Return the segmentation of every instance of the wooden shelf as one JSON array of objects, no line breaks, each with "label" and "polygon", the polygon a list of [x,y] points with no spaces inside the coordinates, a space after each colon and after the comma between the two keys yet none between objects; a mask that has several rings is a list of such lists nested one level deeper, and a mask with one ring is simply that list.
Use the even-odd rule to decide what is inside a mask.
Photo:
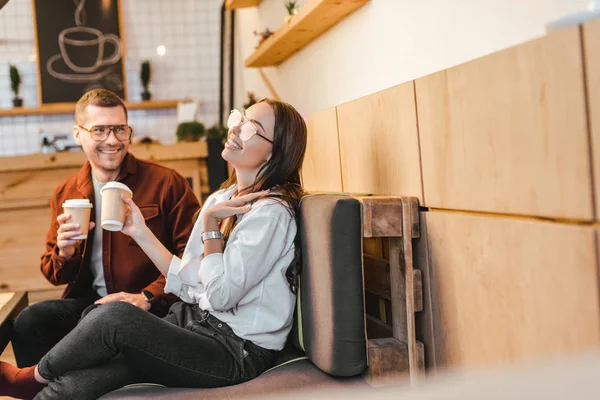
[{"label": "wooden shelf", "polygon": [[309,0],[292,19],[289,23],[285,24],[262,43],[254,53],[245,60],[246,67],[257,67],[274,66],[279,64],[304,47],[354,11],[370,0]]},{"label": "wooden shelf", "polygon": [[[0,109],[0,117],[7,116],[39,115],[64,114],[71,114],[75,112],[75,103],[59,103],[55,104],[48,104],[33,108],[23,108],[23,107],[8,109]],[[132,103],[125,102],[128,110],[152,109],[175,108],[180,101],[178,100],[161,100],[157,101],[148,101]]]},{"label": "wooden shelf", "polygon": [[251,7],[258,6],[261,2],[263,0],[226,0],[225,4],[226,8],[231,10],[234,9]]}]

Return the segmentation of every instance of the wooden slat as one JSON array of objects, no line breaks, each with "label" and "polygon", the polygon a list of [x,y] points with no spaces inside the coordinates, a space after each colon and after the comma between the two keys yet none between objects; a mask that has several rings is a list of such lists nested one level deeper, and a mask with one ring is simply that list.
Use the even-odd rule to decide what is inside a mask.
[{"label": "wooden slat", "polygon": [[369,339],[388,338],[392,337],[392,327],[384,322],[377,318],[367,314],[366,319],[367,335]]},{"label": "wooden slat", "polygon": [[365,290],[385,299],[391,300],[391,294],[389,268],[389,262],[382,258],[365,254],[363,255],[364,263],[364,282]]},{"label": "wooden slat", "polygon": [[425,214],[430,255],[431,279],[431,298],[435,339],[435,349],[438,365],[446,367],[469,367],[529,361],[577,353],[600,347],[600,311],[598,301],[598,280],[593,227],[503,218],[468,215],[457,213],[429,212]]},{"label": "wooden slat", "polygon": [[406,298],[406,286],[405,271],[402,259],[402,238],[389,238],[390,264],[391,303],[392,307],[392,319],[393,337],[398,340],[404,343],[409,343],[408,325]]},{"label": "wooden slat", "polygon": [[0,172],[0,204],[5,208],[9,208],[16,203],[30,201],[47,207],[57,185],[78,172],[80,167],[75,168],[47,169],[12,172]]},{"label": "wooden slat", "polygon": [[0,354],[3,352],[10,339],[12,330],[12,321],[28,304],[27,292],[16,292],[8,295],[7,301],[3,301],[0,305]]},{"label": "wooden slat", "polygon": [[358,193],[373,193],[389,195],[415,196],[422,200],[419,152],[413,83],[409,82],[338,106],[338,119],[343,185],[344,191]]},{"label": "wooden slat", "polygon": [[169,145],[153,144],[138,144],[130,146],[130,151],[138,158],[158,162],[174,160],[179,160],[203,158],[208,157],[208,150],[206,142],[200,141],[199,142],[179,143]]},{"label": "wooden slat", "polygon": [[[411,382],[416,383],[421,373],[420,369],[418,351],[416,338],[415,315],[416,310],[415,303],[415,290],[413,262],[413,241],[412,234],[414,221],[412,219],[414,214],[413,208],[418,206],[415,198],[402,198],[402,207],[403,221],[402,254],[404,267],[406,316],[407,318],[407,341],[409,353],[409,371]],[[392,289],[394,286],[394,280],[391,275]],[[393,314],[397,313],[392,302]]]},{"label": "wooden slat", "polygon": [[[9,172],[72,167],[79,168],[88,160],[83,152],[62,152],[51,154],[36,154],[24,156],[2,157],[0,165],[0,172]],[[192,143],[180,143],[169,145],[152,144],[150,145],[141,144],[131,145],[129,151],[138,158],[159,162],[169,160],[204,158],[208,157],[208,150],[205,142],[194,142]]]},{"label": "wooden slat", "polygon": [[[369,365],[368,369],[365,374],[365,378],[368,383],[373,386],[378,386],[396,384],[401,381],[403,377],[410,374],[410,358],[408,345],[393,338],[386,338],[370,339],[367,344]],[[423,343],[416,342],[416,354],[418,369],[423,371],[424,367],[424,348]]]},{"label": "wooden slat", "polygon": [[246,67],[260,67],[277,65],[285,60],[321,35],[357,9],[365,4],[370,0],[310,0],[301,7],[299,13],[292,18],[291,22],[285,24],[263,42],[253,54],[246,59],[245,63]]},{"label": "wooden slat", "polygon": [[263,0],[226,0],[225,3],[226,8],[231,10],[234,9],[251,7],[258,6],[261,2]]},{"label": "wooden slat", "polygon": [[28,292],[29,302],[30,305],[43,301],[60,299],[63,292],[66,286],[65,284],[61,286],[57,286],[50,289],[31,291]]},{"label": "wooden slat", "polygon": [[368,196],[355,196],[361,203],[363,211],[363,237],[367,238],[372,237],[399,237],[403,235],[403,231],[402,222],[403,218],[402,211],[402,200],[398,197]]},{"label": "wooden slat", "polygon": [[416,91],[425,198],[425,206],[431,207],[586,220],[593,219],[591,182],[580,36],[577,26],[554,32],[544,37],[417,80]]},{"label": "wooden slat", "polygon": [[307,144],[307,148],[302,170],[303,184],[307,190],[316,191],[342,191],[342,184],[338,137],[337,117],[335,108],[330,108],[312,115],[306,120],[308,133]]},{"label": "wooden slat", "polygon": [[596,220],[600,220],[600,19],[596,19],[583,24],[583,35],[584,55],[587,91],[587,96],[588,114],[590,129],[592,156],[594,167],[596,211]]},{"label": "wooden slat", "polygon": [[423,342],[426,349],[426,358],[425,362],[429,373],[437,371],[436,345],[434,331],[434,319],[432,305],[432,293],[437,294],[437,287],[435,286],[434,277],[431,271],[431,267],[429,251],[427,229],[425,215],[427,213],[423,212],[418,215],[421,234],[419,239],[415,241],[414,254],[415,264],[420,270],[422,274],[422,290],[423,304],[422,311],[417,314],[415,320],[417,331],[420,332],[419,339]]},{"label": "wooden slat", "polygon": [[[393,299],[391,295],[390,274],[389,261],[383,258],[372,256],[368,254],[363,254],[364,264],[364,280],[365,290],[387,300]],[[414,280],[414,303],[415,312],[421,312],[423,308],[422,271],[415,268],[413,272]]]},{"label": "wooden slat", "polygon": [[[38,107],[30,108],[22,107],[7,109],[0,109],[0,117],[9,116],[38,115],[71,114],[75,112],[75,107],[76,103],[58,103],[54,104],[46,104]],[[125,103],[128,110],[175,108],[181,100],[157,100],[155,101],[151,101],[132,103]]]},{"label": "wooden slat", "polygon": [[50,225],[50,209],[46,208],[36,209],[16,210],[0,212],[0,262],[0,292],[48,289],[55,289],[40,272],[40,258],[45,249],[44,244],[45,236]]}]

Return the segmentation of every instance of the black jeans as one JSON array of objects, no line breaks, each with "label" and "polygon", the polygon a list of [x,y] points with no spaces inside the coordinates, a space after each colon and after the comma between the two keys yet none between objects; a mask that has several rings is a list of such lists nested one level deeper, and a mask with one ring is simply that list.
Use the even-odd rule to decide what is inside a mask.
[{"label": "black jeans", "polygon": [[92,304],[100,297],[95,293],[91,293],[83,299],[67,299],[43,301],[25,308],[14,321],[11,339],[18,367],[27,367],[37,364],[44,355],[76,326],[85,308]]},{"label": "black jeans", "polygon": [[145,381],[172,387],[193,387],[204,388],[225,386],[243,382],[252,379],[271,367],[276,352],[262,348],[235,335],[229,326],[193,305],[180,302],[173,305],[167,316],[161,319],[128,303],[115,302],[92,309],[71,332],[43,357],[38,366],[40,374],[52,382],[35,397],[39,400],[74,398],[81,399],[95,399],[127,384]]}]

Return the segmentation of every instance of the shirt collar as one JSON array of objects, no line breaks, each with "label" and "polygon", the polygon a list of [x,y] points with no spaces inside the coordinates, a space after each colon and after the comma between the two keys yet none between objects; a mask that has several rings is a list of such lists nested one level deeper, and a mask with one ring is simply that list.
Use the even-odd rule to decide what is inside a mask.
[{"label": "shirt collar", "polygon": [[[91,166],[88,160],[80,170],[77,176],[77,187],[80,192],[84,194],[93,193],[93,184],[91,176]],[[134,175],[137,171],[137,160],[131,153],[127,153],[121,165],[120,171],[115,181],[120,181],[129,175]]]}]

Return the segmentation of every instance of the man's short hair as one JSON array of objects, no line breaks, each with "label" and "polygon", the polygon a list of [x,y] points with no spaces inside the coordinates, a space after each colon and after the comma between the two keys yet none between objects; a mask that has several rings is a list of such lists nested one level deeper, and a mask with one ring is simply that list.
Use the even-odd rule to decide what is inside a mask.
[{"label": "man's short hair", "polygon": [[76,105],[75,118],[77,125],[83,125],[85,121],[85,118],[88,105],[103,107],[114,107],[121,106],[123,109],[127,119],[127,110],[123,100],[114,93],[105,89],[94,89],[85,93],[79,100]]}]

